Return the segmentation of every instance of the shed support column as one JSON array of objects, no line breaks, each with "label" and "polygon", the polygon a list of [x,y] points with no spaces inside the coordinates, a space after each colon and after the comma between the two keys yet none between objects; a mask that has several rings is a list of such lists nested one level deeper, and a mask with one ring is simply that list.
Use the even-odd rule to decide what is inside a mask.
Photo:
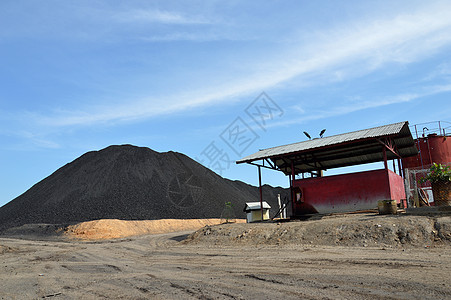
[{"label": "shed support column", "polygon": [[295,211],[294,207],[295,199],[294,191],[295,175],[294,164],[292,160],[291,163],[291,172],[292,170],[290,186],[291,186],[290,193],[291,191],[291,197],[292,211],[292,215],[295,215]]},{"label": "shed support column", "polygon": [[291,174],[289,174],[289,178],[290,194],[291,205],[292,211],[292,215],[294,210],[293,203],[293,187],[292,183]]},{"label": "shed support column", "polygon": [[384,146],[383,145],[383,150],[384,166],[386,170],[388,170],[387,155],[386,151],[386,147]]},{"label": "shed support column", "polygon": [[261,174],[261,168],[262,167],[258,166],[259,185],[260,202],[261,212],[261,221],[263,221],[263,215],[264,217],[263,208],[263,202],[262,191]]}]

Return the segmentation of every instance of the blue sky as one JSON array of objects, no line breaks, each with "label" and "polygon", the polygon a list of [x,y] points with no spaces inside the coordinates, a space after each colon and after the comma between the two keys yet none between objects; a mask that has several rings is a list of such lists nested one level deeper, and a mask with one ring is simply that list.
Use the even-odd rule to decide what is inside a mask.
[{"label": "blue sky", "polygon": [[[177,151],[202,161],[214,169],[220,163],[224,177],[257,184],[256,167],[225,163],[265,148],[305,140],[302,130],[315,134],[325,127],[330,135],[407,120],[412,124],[438,120],[451,121],[451,1],[131,1],[17,1],[1,0],[0,8],[0,205],[5,204],[60,167],[88,151],[101,149],[111,144],[131,144],[148,147],[158,151]],[[263,100],[279,109],[265,119],[263,127],[247,113],[255,107]],[[286,186],[289,180],[277,172],[264,170],[263,183]],[[238,124],[249,131],[251,139],[233,140],[228,131]],[[206,153],[215,154],[218,159],[208,161]]]}]

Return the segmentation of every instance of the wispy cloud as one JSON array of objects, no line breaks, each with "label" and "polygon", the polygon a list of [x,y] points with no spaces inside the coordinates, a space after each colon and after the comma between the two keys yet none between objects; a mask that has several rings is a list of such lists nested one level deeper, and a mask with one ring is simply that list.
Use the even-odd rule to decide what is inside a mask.
[{"label": "wispy cloud", "polygon": [[437,66],[436,69],[431,72],[425,76],[422,80],[425,81],[429,81],[437,79],[441,79],[450,80],[451,78],[451,63],[449,62],[444,62]]},{"label": "wispy cloud", "polygon": [[167,11],[156,9],[136,9],[127,11],[114,14],[113,17],[116,20],[125,23],[152,23],[175,24],[179,25],[202,24],[210,24],[214,23],[213,21],[208,19],[204,16],[197,15],[191,16],[178,12],[171,11]]},{"label": "wispy cloud", "polygon": [[61,148],[60,144],[48,138],[46,134],[34,133],[30,131],[24,130],[0,130],[0,136],[2,136],[3,140],[25,140],[27,144],[19,143],[20,144],[12,143],[2,143],[0,149],[21,150],[25,150],[29,148],[35,148],[56,149]]},{"label": "wispy cloud", "polygon": [[277,122],[273,122],[268,125],[268,128],[281,127],[304,123],[311,121],[333,117],[367,109],[386,106],[394,104],[411,102],[417,99],[451,91],[451,83],[444,85],[425,87],[418,91],[411,93],[405,93],[386,97],[378,99],[372,99],[365,101],[357,101],[351,104],[345,105],[338,105],[317,111],[308,113],[307,112],[299,118],[290,118],[292,119]]},{"label": "wispy cloud", "polygon": [[227,37],[222,34],[202,32],[173,32],[165,34],[153,34],[149,36],[142,36],[137,39],[148,42],[163,42],[184,41],[191,41],[200,42],[213,41],[236,40],[236,38]]},{"label": "wispy cloud", "polygon": [[[309,44],[291,42],[283,53],[267,53],[266,62],[258,60],[247,63],[252,67],[239,76],[235,76],[225,84],[211,88],[201,88],[186,94],[169,94],[165,99],[146,97],[139,99],[129,99],[124,105],[87,107],[84,111],[74,112],[57,112],[49,116],[36,116],[39,120],[52,126],[67,126],[114,122],[140,119],[187,110],[203,106],[216,104],[237,99],[241,96],[277,87],[284,84],[297,85],[314,84],[318,81],[331,80],[328,75],[338,73],[332,80],[346,80],[346,78],[374,71],[389,63],[406,64],[418,61],[451,44],[451,9],[449,5],[421,8],[415,13],[400,15],[391,19],[379,19],[316,34],[321,38],[312,39]],[[136,11],[128,14],[130,19],[175,23],[201,23],[209,21],[166,12],[156,12]],[[374,103],[360,103],[360,107],[370,107]],[[338,112],[344,108],[337,107]]]},{"label": "wispy cloud", "polygon": [[[451,5],[447,7],[436,7],[427,11],[421,10],[417,14],[400,15],[393,19],[368,21],[364,24],[355,24],[327,32],[317,33],[322,38],[307,45],[300,45],[294,48],[294,54],[291,54],[292,59],[287,61],[287,68],[281,73],[280,78],[282,80],[309,73],[329,70],[341,65],[353,68],[358,64],[358,72],[366,72],[374,70],[387,63],[411,63],[433,53],[442,47],[451,43],[451,35],[447,34],[451,31]],[[300,55],[295,53],[305,53]]]}]

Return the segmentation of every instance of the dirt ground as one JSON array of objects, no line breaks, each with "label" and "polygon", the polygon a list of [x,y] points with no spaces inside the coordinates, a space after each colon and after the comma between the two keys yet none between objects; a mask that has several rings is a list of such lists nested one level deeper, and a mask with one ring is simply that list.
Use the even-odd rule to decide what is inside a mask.
[{"label": "dirt ground", "polygon": [[92,241],[69,239],[62,235],[43,240],[41,236],[22,238],[0,237],[0,299],[34,299],[38,298],[67,299],[261,299],[451,299],[451,252],[450,217],[410,217],[360,215],[356,216],[336,216],[310,221],[273,224],[229,224],[204,227],[193,234],[189,231],[139,236],[117,239]]}]

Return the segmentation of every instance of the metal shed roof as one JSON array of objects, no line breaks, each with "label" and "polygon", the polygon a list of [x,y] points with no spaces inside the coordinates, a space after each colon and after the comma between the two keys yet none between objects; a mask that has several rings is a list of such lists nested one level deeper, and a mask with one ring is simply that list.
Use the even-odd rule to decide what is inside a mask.
[{"label": "metal shed roof", "polygon": [[261,205],[262,207],[263,205],[263,209],[269,209],[272,207],[265,201],[263,201],[262,204],[259,202],[247,202],[243,210],[243,211],[247,212],[245,211],[261,210]]},{"label": "metal shed roof", "polygon": [[293,162],[295,174],[360,164],[382,161],[384,160],[383,147],[387,147],[387,159],[394,159],[400,157],[407,157],[416,155],[418,153],[411,133],[407,121],[373,128],[327,137],[310,140],[287,145],[270,148],[262,150],[241,159],[236,162],[237,164],[244,163],[249,163],[259,165],[255,161],[263,160],[262,166],[282,171],[287,175],[292,173],[291,166]]}]

